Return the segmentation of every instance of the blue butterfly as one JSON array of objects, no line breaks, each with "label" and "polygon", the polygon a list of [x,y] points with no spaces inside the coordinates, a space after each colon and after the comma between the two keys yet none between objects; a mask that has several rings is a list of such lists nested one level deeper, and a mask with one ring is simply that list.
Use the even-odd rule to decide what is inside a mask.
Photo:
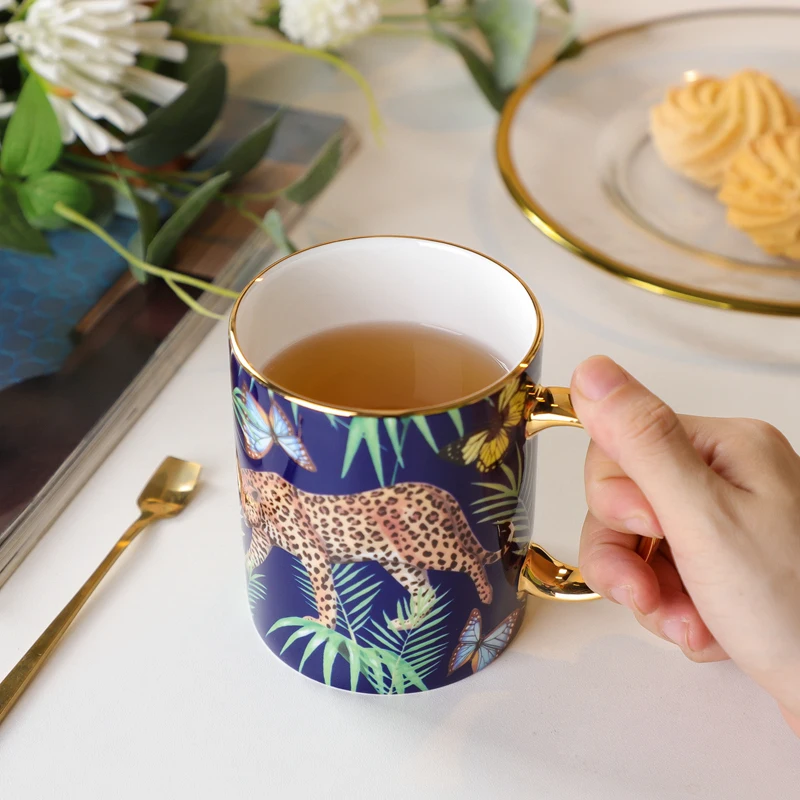
[{"label": "blue butterfly", "polygon": [[459,642],[450,659],[448,675],[471,661],[473,674],[492,663],[506,648],[515,629],[521,611],[517,609],[498,626],[484,637],[481,636],[482,619],[479,609],[473,609],[459,638]]},{"label": "blue butterfly", "polygon": [[233,391],[235,414],[241,430],[244,449],[251,458],[259,459],[268,453],[274,444],[278,444],[291,459],[308,471],[316,472],[316,468],[308,452],[285,413],[273,400],[267,414],[245,385]]}]

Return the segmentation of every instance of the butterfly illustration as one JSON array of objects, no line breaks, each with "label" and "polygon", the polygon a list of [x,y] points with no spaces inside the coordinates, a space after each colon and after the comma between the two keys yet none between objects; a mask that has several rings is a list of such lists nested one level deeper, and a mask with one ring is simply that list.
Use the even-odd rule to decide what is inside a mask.
[{"label": "butterfly illustration", "polygon": [[493,416],[488,428],[472,435],[463,437],[443,447],[438,453],[442,458],[460,465],[467,465],[477,462],[477,469],[482,472],[490,472],[502,462],[512,441],[512,434],[522,421],[529,395],[527,383],[511,382],[500,393]]},{"label": "butterfly illustration", "polygon": [[459,642],[450,659],[448,675],[471,661],[473,673],[482,669],[494,661],[505,649],[517,624],[521,612],[518,608],[498,626],[485,636],[481,636],[482,620],[479,609],[473,609],[464,628],[459,637]]},{"label": "butterfly illustration", "polygon": [[288,456],[300,466],[309,471],[316,472],[316,467],[303,443],[283,410],[273,400],[267,414],[246,386],[234,389],[234,410],[241,430],[243,446],[249,457],[259,459],[268,453],[274,444],[278,444]]}]

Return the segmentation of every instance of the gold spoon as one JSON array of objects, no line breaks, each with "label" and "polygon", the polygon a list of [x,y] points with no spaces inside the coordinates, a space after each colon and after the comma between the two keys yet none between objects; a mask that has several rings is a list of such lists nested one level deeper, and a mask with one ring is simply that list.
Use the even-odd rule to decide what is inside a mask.
[{"label": "gold spoon", "polygon": [[145,527],[156,520],[175,516],[183,510],[195,491],[201,469],[201,465],[172,457],[167,457],[150,479],[138,499],[140,516],[127,530],[90,577],[0,684],[0,723],[2,721],[57,645],[84,604],[122,553]]}]

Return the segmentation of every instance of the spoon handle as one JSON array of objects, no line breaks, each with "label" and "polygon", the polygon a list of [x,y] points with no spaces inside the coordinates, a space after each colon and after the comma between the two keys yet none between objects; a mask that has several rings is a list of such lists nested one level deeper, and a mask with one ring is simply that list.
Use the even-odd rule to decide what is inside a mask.
[{"label": "spoon handle", "polygon": [[139,518],[131,525],[88,579],[50,624],[0,684],[0,724],[57,645],[80,610],[112,566],[122,553],[135,538],[156,516],[150,511],[143,511]]}]

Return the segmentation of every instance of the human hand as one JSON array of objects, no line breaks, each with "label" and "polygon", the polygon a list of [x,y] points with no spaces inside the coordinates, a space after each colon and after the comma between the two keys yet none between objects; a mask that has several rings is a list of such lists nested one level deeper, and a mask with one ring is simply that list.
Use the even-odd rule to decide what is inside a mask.
[{"label": "human hand", "polygon": [[[781,433],[766,423],[753,420],[679,416],[610,359],[598,356],[579,365],[573,378],[571,393],[576,412],[592,438],[586,464],[585,479],[589,510],[582,534],[580,563],[584,578],[595,591],[631,609],[644,628],[678,645],[689,659],[700,662],[730,658],[779,702],[789,723],[800,736],[800,457]],[[639,535],[665,539],[649,565],[635,553]]]}]

